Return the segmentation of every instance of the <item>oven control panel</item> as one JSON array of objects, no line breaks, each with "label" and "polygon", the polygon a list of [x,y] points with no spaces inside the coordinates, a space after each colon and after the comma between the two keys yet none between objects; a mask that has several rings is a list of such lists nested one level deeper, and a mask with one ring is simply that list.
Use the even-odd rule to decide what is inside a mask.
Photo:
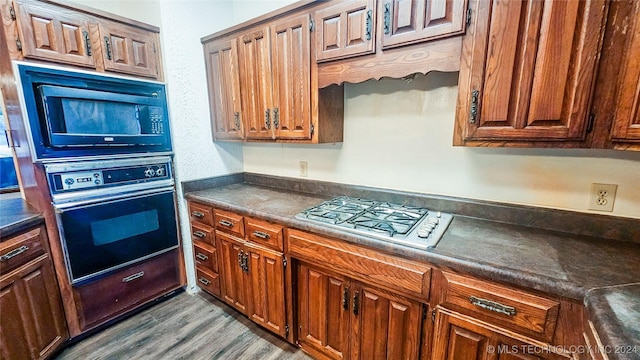
[{"label": "oven control panel", "polygon": [[167,179],[171,179],[171,172],[170,163],[157,163],[153,164],[148,164],[108,168],[108,167],[90,170],[73,171],[53,172],[48,174],[52,192],[57,193],[94,188],[140,183]]}]

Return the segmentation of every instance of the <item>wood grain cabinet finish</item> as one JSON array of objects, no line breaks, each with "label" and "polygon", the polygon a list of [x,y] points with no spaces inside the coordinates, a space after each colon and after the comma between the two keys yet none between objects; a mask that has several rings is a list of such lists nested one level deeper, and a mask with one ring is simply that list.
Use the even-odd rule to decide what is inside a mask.
[{"label": "wood grain cabinet finish", "polygon": [[315,37],[316,41],[315,46],[316,61],[320,62],[367,54],[375,52],[375,0],[351,0],[317,10],[314,16],[314,23],[317,28]]},{"label": "wood grain cabinet finish", "polygon": [[606,6],[605,0],[568,1],[558,0],[532,1],[494,1],[477,1],[472,22],[463,41],[463,51],[461,64],[454,145],[462,145],[471,140],[479,140],[475,145],[488,146],[492,140],[514,141],[541,141],[584,140],[589,124],[591,99],[601,38],[604,30],[603,22]]},{"label": "wood grain cabinet finish", "polygon": [[243,114],[241,105],[240,76],[236,38],[210,42],[204,45],[205,60],[211,115],[212,128],[214,140],[240,140],[244,139]]},{"label": "wood grain cabinet finish", "polygon": [[16,16],[20,23],[18,29],[22,55],[23,57],[69,64],[92,68],[96,67],[94,53],[91,48],[90,30],[88,18],[75,11],[44,3],[17,2],[12,6]]},{"label": "wood grain cabinet finish", "polygon": [[155,79],[159,77],[158,58],[158,46],[156,36],[154,33],[131,26],[127,26],[123,24],[117,24],[104,21],[98,24],[99,32],[99,37],[102,44],[102,51],[104,66],[105,70],[115,72],[136,75]]},{"label": "wood grain cabinet finish", "polygon": [[47,243],[46,232],[42,225],[0,242],[0,264],[1,268],[0,287],[0,359],[43,359],[48,357],[60,347],[69,337],[65,321],[61,298],[50,257],[47,252]]},{"label": "wood grain cabinet finish", "polygon": [[269,26],[254,30],[239,37],[239,53],[240,59],[243,116],[246,122],[245,132],[247,139],[260,140],[285,139],[311,139],[311,123],[310,50],[309,15],[303,15],[284,19]]},{"label": "wood grain cabinet finish", "polygon": [[634,1],[632,3],[633,9],[629,12],[632,14],[627,31],[629,35],[624,46],[623,61],[620,71],[620,78],[618,86],[618,91],[615,115],[611,131],[611,137],[614,142],[634,142],[637,144],[640,140],[640,18],[640,2]]},{"label": "wood grain cabinet finish", "polygon": [[575,358],[570,354],[551,352],[558,350],[562,351],[562,347],[545,346],[545,344],[524,338],[512,333],[506,332],[499,328],[493,328],[473,318],[438,308],[436,319],[434,335],[434,344],[432,360],[461,359],[488,360],[493,359],[525,360],[542,359],[552,359],[557,360]]},{"label": "wood grain cabinet finish", "polygon": [[463,34],[465,29],[466,13],[466,0],[384,0],[379,2],[379,10],[378,10],[383,49],[397,46],[438,39],[445,37]]},{"label": "wood grain cabinet finish", "polygon": [[420,337],[422,325],[422,307],[418,302],[356,281],[335,272],[303,263],[297,265],[297,286],[298,342],[303,350],[318,358],[345,359],[418,359],[420,347]]},{"label": "wood grain cabinet finish", "polygon": [[211,206],[209,206],[190,201],[188,204],[190,216],[191,223],[199,223],[213,227],[215,226],[214,219],[214,211]]},{"label": "wood grain cabinet finish", "polygon": [[221,232],[217,230],[216,237],[218,256],[218,260],[221,283],[221,299],[235,308],[243,314],[247,314],[247,278],[243,269],[245,251],[243,241]]}]

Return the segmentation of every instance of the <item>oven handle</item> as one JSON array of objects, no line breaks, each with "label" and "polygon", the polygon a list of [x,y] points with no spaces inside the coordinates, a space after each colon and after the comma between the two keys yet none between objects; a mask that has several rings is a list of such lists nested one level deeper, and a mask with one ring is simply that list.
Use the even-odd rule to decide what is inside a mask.
[{"label": "oven handle", "polygon": [[93,204],[109,202],[148,196],[169,192],[175,192],[175,189],[171,186],[140,191],[124,193],[120,193],[116,195],[87,198],[81,198],[76,201],[72,201],[60,204],[53,204],[55,211],[60,213],[71,209],[88,206]]}]

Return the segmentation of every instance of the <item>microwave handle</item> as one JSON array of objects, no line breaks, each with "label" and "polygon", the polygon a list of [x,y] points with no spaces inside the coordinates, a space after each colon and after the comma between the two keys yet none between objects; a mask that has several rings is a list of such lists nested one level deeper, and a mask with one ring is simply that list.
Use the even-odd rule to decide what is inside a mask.
[{"label": "microwave handle", "polygon": [[62,98],[79,99],[96,100],[129,103],[143,105],[147,105],[162,106],[162,101],[157,96],[159,92],[155,91],[147,96],[134,95],[111,92],[74,88],[49,85],[40,85],[38,88],[43,99],[46,101],[47,98]]}]

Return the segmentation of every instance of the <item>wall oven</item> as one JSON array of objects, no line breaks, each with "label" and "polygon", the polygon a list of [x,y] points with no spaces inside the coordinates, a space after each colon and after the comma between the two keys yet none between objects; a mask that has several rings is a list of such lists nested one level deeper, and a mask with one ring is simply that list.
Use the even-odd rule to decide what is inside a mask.
[{"label": "wall oven", "polygon": [[44,164],[51,191],[56,218],[71,284],[80,285],[97,279],[115,270],[178,248],[178,235],[175,198],[170,157],[159,157],[55,163]]},{"label": "wall oven", "polygon": [[165,85],[162,83],[53,67],[15,62],[16,73],[19,78],[23,103],[28,120],[26,124],[30,130],[33,146],[32,150],[35,162],[82,156],[104,156],[125,154],[171,152],[171,142]]}]

